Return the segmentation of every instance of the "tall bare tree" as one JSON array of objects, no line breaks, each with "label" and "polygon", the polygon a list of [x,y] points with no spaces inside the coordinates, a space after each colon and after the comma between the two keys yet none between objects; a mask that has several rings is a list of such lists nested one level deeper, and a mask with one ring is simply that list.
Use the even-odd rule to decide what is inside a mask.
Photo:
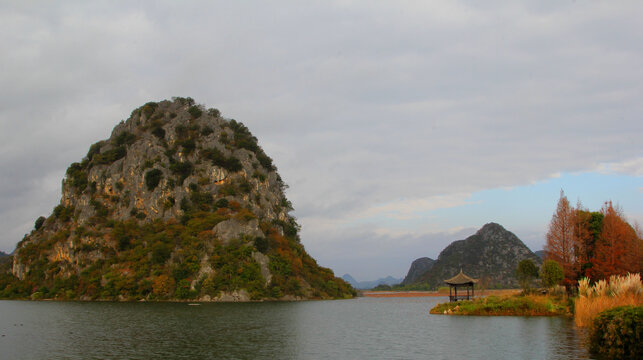
[{"label": "tall bare tree", "polygon": [[575,211],[571,206],[563,190],[561,190],[557,208],[551,219],[548,232],[546,236],[546,244],[545,248],[548,259],[554,260],[560,264],[563,269],[564,275],[566,280],[571,281],[575,280],[578,273],[576,257],[574,250],[576,244],[575,240],[574,225],[576,221]]}]

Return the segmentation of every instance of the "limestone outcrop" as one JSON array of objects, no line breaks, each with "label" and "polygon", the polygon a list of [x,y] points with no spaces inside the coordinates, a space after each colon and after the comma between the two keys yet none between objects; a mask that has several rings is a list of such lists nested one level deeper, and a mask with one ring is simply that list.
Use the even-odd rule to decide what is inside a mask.
[{"label": "limestone outcrop", "polygon": [[445,286],[444,281],[458,274],[461,270],[468,275],[479,280],[480,285],[487,287],[518,287],[518,282],[515,275],[515,271],[519,262],[525,259],[529,259],[539,266],[543,261],[535,254],[514,234],[497,223],[488,223],[467,239],[455,241],[448,246],[439,254],[438,258],[428,270],[417,279],[414,283],[427,283],[434,288]]},{"label": "limestone outcrop", "polygon": [[13,257],[12,275],[36,289],[36,298],[158,300],[171,299],[207,299],[225,301],[304,298],[331,298],[353,296],[354,290],[329,270],[321,267],[307,254],[298,236],[299,226],[290,214],[292,206],[284,194],[285,185],[272,161],[246,126],[234,120],[223,118],[218,110],[198,105],[190,98],[174,98],[170,101],[151,102],[133,111],[128,119],[119,123],[113,130],[109,138],[91,145],[86,157],[70,166],[62,183],[62,199],[51,215],[36,221],[36,228],[19,243]]}]

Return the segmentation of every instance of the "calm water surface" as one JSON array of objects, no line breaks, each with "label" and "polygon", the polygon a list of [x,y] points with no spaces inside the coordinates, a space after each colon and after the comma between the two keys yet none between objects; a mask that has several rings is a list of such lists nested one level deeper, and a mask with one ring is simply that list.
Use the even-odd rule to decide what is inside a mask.
[{"label": "calm water surface", "polygon": [[209,304],[194,307],[183,303],[101,303],[0,301],[0,359],[337,359],[590,359],[581,342],[582,335],[571,320],[562,318],[494,317],[466,317],[429,315],[429,309],[444,298],[361,298],[352,300],[281,303]]}]

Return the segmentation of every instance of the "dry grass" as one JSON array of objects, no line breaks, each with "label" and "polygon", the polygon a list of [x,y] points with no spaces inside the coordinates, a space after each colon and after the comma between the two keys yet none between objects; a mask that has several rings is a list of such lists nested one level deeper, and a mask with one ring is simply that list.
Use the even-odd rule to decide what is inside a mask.
[{"label": "dry grass", "polygon": [[[482,296],[486,295],[503,296],[508,296],[517,295],[521,293],[521,289],[492,289],[490,290],[485,290],[484,293],[480,292]],[[477,290],[475,294],[478,294]]]},{"label": "dry grass", "polygon": [[599,281],[592,286],[589,286],[589,279],[582,279],[579,283],[579,297],[575,303],[575,321],[578,327],[585,327],[590,325],[595,317],[601,312],[605,310],[620,306],[630,305],[639,306],[643,304],[643,287],[639,274],[630,274],[623,276],[611,276],[608,282],[604,280]]}]

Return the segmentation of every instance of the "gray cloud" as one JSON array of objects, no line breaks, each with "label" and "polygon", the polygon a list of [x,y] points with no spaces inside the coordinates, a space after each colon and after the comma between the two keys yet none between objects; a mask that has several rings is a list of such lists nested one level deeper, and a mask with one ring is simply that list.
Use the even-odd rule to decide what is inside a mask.
[{"label": "gray cloud", "polygon": [[[592,170],[609,163],[639,164],[643,83],[640,2],[580,4],[576,2],[426,2],[320,1],[267,3],[259,2],[68,2],[54,4],[25,2],[0,4],[0,46],[2,51],[0,81],[0,200],[0,249],[10,252],[38,215],[48,214],[59,199],[60,181],[67,165],[82,158],[91,143],[107,137],[115,124],[144,102],[187,95],[247,124],[276,163],[290,188],[288,194],[304,227],[303,242],[323,266],[347,253],[346,262],[367,263],[363,240],[370,234],[349,221],[373,206],[401,199],[421,198],[527,184],[564,171]],[[380,248],[409,239],[425,239],[427,255],[439,252],[443,230],[436,224],[434,233],[380,237]],[[349,222],[329,239],[320,222],[334,228],[339,220]],[[385,260],[385,251],[369,259]]]}]

